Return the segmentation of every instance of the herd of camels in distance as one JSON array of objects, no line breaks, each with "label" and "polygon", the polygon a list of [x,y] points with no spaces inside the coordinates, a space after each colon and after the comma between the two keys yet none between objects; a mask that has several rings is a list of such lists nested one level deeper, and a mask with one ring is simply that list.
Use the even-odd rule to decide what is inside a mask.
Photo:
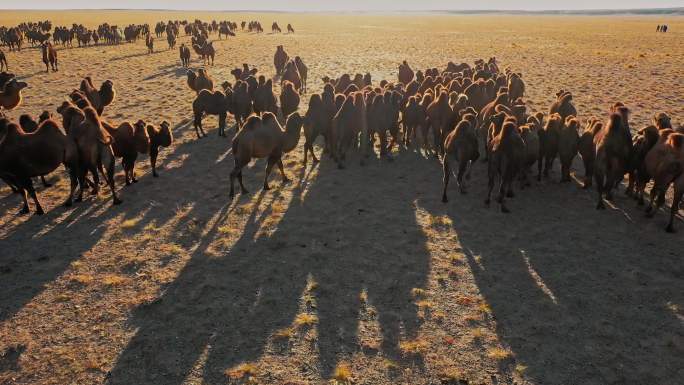
[{"label": "herd of camels in distance", "polygon": [[[356,151],[362,166],[372,156],[391,161],[395,147],[412,148],[430,158],[440,159],[443,167],[442,201],[447,202],[447,188],[454,167],[458,190],[463,194],[473,166],[478,159],[487,165],[488,185],[485,205],[489,207],[495,185],[497,189],[495,199],[501,211],[507,213],[506,198],[514,197],[514,183],[521,189],[547,177],[557,157],[561,164],[560,182],[569,182],[572,160],[579,155],[584,165],[583,188],[595,186],[597,193],[596,208],[602,210],[627,177],[626,193],[644,206],[645,187],[652,182],[646,215],[653,216],[665,202],[665,194],[672,184],[674,191],[667,231],[674,232],[673,222],[684,193],[684,127],[673,128],[670,117],[664,112],[654,112],[651,124],[632,133],[629,122],[630,109],[619,101],[606,108],[607,116],[590,118],[581,124],[569,90],[560,90],[547,112],[528,113],[525,101],[525,84],[522,74],[499,66],[495,57],[470,63],[449,62],[445,67],[414,70],[405,60],[398,65],[398,78],[374,83],[370,74],[322,76],[323,92],[310,94],[307,112],[299,114],[300,100],[307,91],[308,68],[300,56],[290,56],[280,44],[274,54],[275,77],[269,80],[247,64],[233,70],[234,82],[215,83],[206,69],[187,70],[187,85],[196,95],[191,106],[197,138],[206,136],[201,120],[207,115],[218,116],[218,136],[226,136],[226,120],[230,113],[236,122],[232,145],[235,166],[230,175],[230,198],[234,198],[234,183],[237,179],[242,194],[247,193],[241,171],[252,159],[267,158],[263,189],[269,190],[268,177],[277,164],[284,182],[288,181],[281,157],[296,148],[304,132],[303,161],[306,168],[309,154],[314,165],[319,162],[312,144],[322,136],[322,154],[343,169],[349,152]],[[134,166],[139,154],[149,154],[153,177],[157,177],[156,161],[160,148],[172,145],[173,137],[168,121],[156,125],[141,121],[114,125],[103,119],[104,109],[116,100],[115,84],[107,79],[97,88],[88,76],[54,112],[44,111],[36,118],[24,113],[16,123],[1,112],[21,105],[21,91],[28,85],[9,72],[5,53],[0,53],[0,88],[0,176],[23,200],[22,215],[29,212],[28,195],[35,203],[37,215],[43,213],[32,179],[40,176],[47,188],[45,177],[64,164],[70,178],[70,191],[65,206],[82,200],[85,189],[97,196],[101,174],[112,193],[113,204],[121,204],[114,182],[115,160],[120,157],[127,185],[137,182]],[[170,49],[175,49],[180,30],[191,37],[190,46],[206,65],[213,65],[215,51],[210,38],[217,33],[219,39],[241,33],[260,33],[264,30],[258,21],[236,23],[229,21],[207,23],[199,20],[158,22],[155,26],[130,25],[125,28],[104,24],[91,31],[81,25],[53,28],[49,21],[22,24],[13,28],[0,27],[0,41],[12,51],[21,49],[24,40],[40,48],[47,71],[58,71],[56,45],[115,44],[145,39],[148,50],[153,53],[155,40],[165,36]],[[192,50],[184,44],[178,46],[181,65],[189,68]],[[280,95],[273,91],[273,81],[280,81]],[[273,33],[282,32],[276,22],[272,24]],[[286,33],[294,33],[294,28],[288,24]]]}]

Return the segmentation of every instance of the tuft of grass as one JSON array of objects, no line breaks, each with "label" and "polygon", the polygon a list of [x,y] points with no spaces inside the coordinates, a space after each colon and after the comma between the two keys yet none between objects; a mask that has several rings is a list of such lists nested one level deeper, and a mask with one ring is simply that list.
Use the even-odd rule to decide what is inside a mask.
[{"label": "tuft of grass", "polygon": [[348,363],[344,362],[340,362],[336,367],[333,373],[332,379],[335,383],[342,384],[350,384],[352,381],[352,374],[351,369]]},{"label": "tuft of grass", "polygon": [[102,281],[104,285],[109,286],[119,286],[126,282],[128,278],[124,277],[118,275],[110,274],[104,277]]},{"label": "tuft of grass", "polygon": [[525,365],[521,364],[517,364],[515,367],[515,372],[519,374],[519,375],[523,375],[525,371],[526,371],[528,367]]},{"label": "tuft of grass", "polygon": [[77,274],[70,277],[71,281],[79,284],[86,285],[90,284],[94,281],[94,277],[92,275],[86,274]]},{"label": "tuft of grass", "polygon": [[461,295],[457,297],[456,302],[461,305],[464,305],[469,306],[474,304],[477,302],[475,298],[472,296],[467,296]]},{"label": "tuft of grass", "polygon": [[384,359],[383,360],[383,366],[388,370],[397,370],[400,368],[399,364],[392,360],[386,358]]},{"label": "tuft of grass", "polygon": [[440,373],[440,378],[442,383],[459,383],[463,380],[464,376],[463,372],[457,369],[453,368],[447,368]]},{"label": "tuft of grass", "polygon": [[126,229],[130,229],[136,226],[139,221],[139,219],[137,218],[134,218],[123,221],[120,225],[121,229],[128,230]]},{"label": "tuft of grass", "polygon": [[315,324],[318,322],[318,316],[307,313],[301,313],[299,314],[298,314],[294,321],[294,323],[297,327],[308,326]]},{"label": "tuft of grass", "polygon": [[414,288],[412,289],[411,290],[411,295],[415,298],[425,297],[427,293],[426,292],[424,289],[420,288]]},{"label": "tuft of grass", "polygon": [[490,349],[487,354],[488,358],[494,359],[500,361],[507,359],[511,356],[511,352],[507,350],[500,347],[496,347],[491,349]]},{"label": "tuft of grass", "polygon": [[484,337],[485,332],[483,328],[475,328],[473,329],[472,329],[471,333],[474,339],[478,340]]},{"label": "tuft of grass", "polygon": [[478,306],[478,310],[482,312],[482,313],[491,314],[492,310],[490,306],[485,302],[481,302]]},{"label": "tuft of grass", "polygon": [[243,363],[233,368],[226,370],[225,374],[229,379],[237,380],[258,375],[258,369],[254,364],[250,363]]},{"label": "tuft of grass", "polygon": [[291,327],[287,327],[287,328],[280,329],[273,333],[273,338],[280,340],[288,340],[293,337],[295,333],[295,329]]},{"label": "tuft of grass", "polygon": [[420,338],[415,338],[417,339],[403,341],[399,343],[399,348],[403,355],[410,355],[423,354],[427,351],[429,347],[429,343],[425,340]]},{"label": "tuft of grass", "polygon": [[176,243],[163,243],[165,244],[160,244],[158,247],[159,251],[164,253],[180,255],[184,253],[185,253],[185,249]]}]

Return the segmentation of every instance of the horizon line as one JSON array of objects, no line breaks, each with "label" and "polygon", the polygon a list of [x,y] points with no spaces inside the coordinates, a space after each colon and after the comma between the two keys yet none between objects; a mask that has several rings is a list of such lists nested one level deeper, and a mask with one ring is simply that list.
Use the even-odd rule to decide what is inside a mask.
[{"label": "horizon line", "polygon": [[608,12],[618,13],[621,12],[643,12],[647,11],[654,12],[662,11],[679,12],[684,12],[684,7],[643,7],[639,8],[600,8],[578,9],[504,9],[426,9],[422,10],[402,9],[373,10],[353,9],[305,10],[261,9],[208,9],[170,8],[39,8],[0,8],[3,11],[162,11],[179,12],[183,11],[188,12],[224,12],[247,13],[327,13],[334,12],[357,13],[419,13],[423,12],[436,13],[585,13]]}]

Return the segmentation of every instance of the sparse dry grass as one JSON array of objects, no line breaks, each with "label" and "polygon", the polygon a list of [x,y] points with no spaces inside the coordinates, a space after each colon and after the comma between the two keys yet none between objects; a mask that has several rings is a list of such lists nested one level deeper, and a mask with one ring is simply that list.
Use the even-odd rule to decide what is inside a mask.
[{"label": "sparse dry grass", "polygon": [[258,369],[256,365],[252,363],[243,363],[233,368],[229,369],[224,373],[227,377],[233,380],[237,380],[258,375],[259,373]]},{"label": "sparse dry grass", "polygon": [[294,321],[294,325],[298,327],[309,326],[316,324],[318,321],[318,317],[315,315],[307,313],[301,313],[296,316]]},{"label": "sparse dry grass", "polygon": [[401,341],[399,344],[399,348],[402,354],[406,356],[413,355],[418,355],[425,354],[428,350],[430,346],[429,342],[423,338],[418,337],[414,339]]},{"label": "sparse dry grass", "polygon": [[496,347],[491,349],[490,349],[487,354],[488,357],[499,361],[505,360],[511,357],[511,352],[508,350],[504,349],[500,347]]},{"label": "sparse dry grass", "polygon": [[332,382],[338,384],[343,385],[351,384],[353,380],[352,373],[350,365],[346,362],[339,362],[335,368],[332,377]]}]

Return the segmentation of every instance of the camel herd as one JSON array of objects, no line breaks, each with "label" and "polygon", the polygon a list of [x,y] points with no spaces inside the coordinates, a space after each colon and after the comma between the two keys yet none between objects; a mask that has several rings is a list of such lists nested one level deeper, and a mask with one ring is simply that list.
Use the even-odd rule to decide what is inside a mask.
[{"label": "camel herd", "polygon": [[[207,64],[213,64],[216,53],[210,38],[213,34],[217,34],[219,39],[235,36],[239,23],[227,20],[206,22],[197,19],[193,21],[183,20],[158,21],[152,29],[149,24],[131,24],[124,27],[104,23],[91,30],[80,24],[73,23],[71,27],[63,26],[52,26],[51,21],[46,21],[22,23],[13,27],[0,26],[0,46],[6,46],[11,51],[20,51],[25,42],[41,48],[42,57],[47,69],[57,71],[57,45],[67,48],[73,47],[74,39],[79,47],[87,47],[91,45],[131,43],[143,38],[149,54],[153,53],[155,48],[155,40],[166,36],[168,49],[175,49],[181,31],[192,38],[188,47],[183,43],[180,48],[180,56],[182,64],[187,67],[190,60],[190,48]],[[259,21],[244,22],[240,23],[242,31],[257,33],[264,32]],[[0,49],[0,72],[9,70],[6,54]],[[273,33],[282,32],[277,22],[273,22],[272,29]],[[295,33],[291,24],[287,24],[287,33]]]},{"label": "camel herd", "polygon": [[[322,151],[341,169],[346,167],[348,153],[356,151],[363,166],[378,148],[380,158],[391,162],[395,147],[411,148],[441,160],[443,170],[442,201],[448,202],[448,186],[454,168],[458,190],[465,194],[473,164],[479,160],[487,163],[488,182],[485,203],[489,207],[496,187],[495,199],[502,212],[509,212],[505,199],[513,197],[516,183],[521,190],[532,184],[532,168],[536,165],[536,181],[547,178],[557,157],[561,167],[560,182],[569,182],[572,162],[578,155],[584,164],[584,189],[595,185],[597,192],[596,208],[601,210],[627,175],[627,193],[643,205],[646,186],[652,182],[647,213],[652,216],[664,203],[667,189],[673,184],[675,194],[666,231],[673,231],[673,221],[684,192],[684,127],[674,129],[666,113],[655,114],[652,124],[633,133],[629,124],[629,108],[618,102],[609,108],[607,119],[592,117],[582,126],[570,91],[560,89],[547,113],[529,113],[525,100],[525,84],[522,73],[500,68],[495,57],[470,63],[449,63],[443,68],[430,68],[414,71],[406,60],[399,64],[397,80],[373,82],[370,73],[322,77],[323,92],[310,94],[305,115],[299,113],[302,98],[307,92],[308,68],[300,56],[291,57],[282,45],[277,45],[273,60],[276,77],[268,78],[246,64],[231,71],[235,81],[215,82],[206,69],[187,70],[187,84],[195,96],[192,103],[193,125],[198,139],[207,135],[201,122],[206,115],[218,116],[218,136],[226,136],[228,116],[234,116],[236,132],[232,144],[235,166],[230,175],[232,198],[235,178],[245,194],[241,170],[253,158],[267,158],[265,189],[273,166],[277,165],[287,182],[281,157],[295,148],[304,132],[303,160],[305,168],[310,157],[315,165],[320,159],[313,150],[317,138],[322,138]],[[168,121],[156,126],[141,121],[112,124],[103,118],[104,109],[114,101],[116,95],[112,81],[104,81],[98,90],[88,76],[57,109],[62,124],[46,110],[36,120],[25,113],[17,123],[0,116],[0,177],[24,199],[23,213],[29,212],[28,195],[34,200],[37,214],[43,212],[32,184],[34,176],[43,178],[62,164],[68,169],[72,187],[66,204],[81,200],[86,189],[97,195],[102,175],[111,191],[114,205],[120,203],[114,183],[114,161],[120,157],[126,184],[136,183],[135,164],[139,154],[149,154],[154,177],[159,147],[169,147],[173,140]],[[128,25],[121,34],[128,42],[143,37],[150,53],[154,51],[154,39],[166,35],[171,49],[180,30],[191,36],[190,47],[184,43],[179,48],[182,65],[189,68],[191,48],[210,65],[216,54],[208,35],[233,36],[239,24],[228,21],[207,23],[197,20],[158,22],[152,30],[146,25]],[[32,43],[40,44],[45,70],[58,71],[57,51],[47,36],[52,24],[44,22],[0,29],[0,39],[12,49],[20,49],[24,36]],[[12,110],[22,102],[22,91],[28,85],[5,71],[0,74],[0,109]],[[100,36],[119,29],[105,24],[90,32],[74,24],[72,31]],[[264,31],[258,21],[242,22],[240,29],[258,33]],[[6,56],[0,51],[0,69],[7,70]],[[280,27],[274,21],[271,31],[280,33]],[[279,81],[280,95],[274,91],[274,81]]]}]

